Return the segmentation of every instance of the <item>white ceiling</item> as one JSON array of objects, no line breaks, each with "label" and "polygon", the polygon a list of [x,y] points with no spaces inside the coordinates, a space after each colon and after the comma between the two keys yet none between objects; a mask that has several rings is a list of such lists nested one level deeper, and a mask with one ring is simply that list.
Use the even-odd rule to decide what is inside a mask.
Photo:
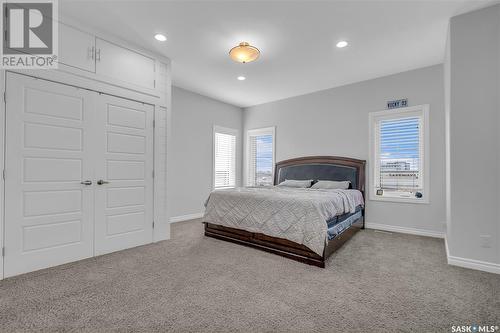
[{"label": "white ceiling", "polygon": [[[453,16],[498,2],[494,1],[376,1],[121,1],[78,1],[60,0],[61,15],[67,15],[93,27],[169,57],[173,63],[173,81],[174,85],[241,107],[245,107],[431,65],[443,62],[448,20]],[[261,58],[252,63],[242,64],[233,62],[228,56],[229,49],[243,40],[261,49]],[[168,37],[168,42],[160,43],[152,38],[159,31]],[[334,45],[341,39],[349,40],[350,46],[338,50]],[[246,82],[235,79],[239,75],[247,76]]]}]

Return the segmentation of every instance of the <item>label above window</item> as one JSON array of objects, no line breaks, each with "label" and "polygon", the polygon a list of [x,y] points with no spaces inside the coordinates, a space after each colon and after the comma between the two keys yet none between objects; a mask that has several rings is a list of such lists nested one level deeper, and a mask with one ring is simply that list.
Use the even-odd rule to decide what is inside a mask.
[{"label": "label above window", "polygon": [[408,99],[404,98],[406,99],[402,99],[390,101],[387,102],[387,109],[392,109],[396,108],[407,107],[408,105]]}]

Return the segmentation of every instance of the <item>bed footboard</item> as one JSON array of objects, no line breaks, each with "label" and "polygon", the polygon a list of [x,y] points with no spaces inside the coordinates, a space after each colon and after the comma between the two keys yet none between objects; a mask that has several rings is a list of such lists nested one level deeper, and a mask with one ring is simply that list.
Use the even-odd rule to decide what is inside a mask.
[{"label": "bed footboard", "polygon": [[320,256],[305,246],[285,239],[268,236],[261,233],[255,233],[233,228],[205,222],[205,236],[227,241],[251,247],[282,256],[294,260],[311,265],[323,268],[325,267],[325,262],[331,254],[337,250],[364,226],[364,218],[361,217],[342,233],[334,239],[328,242],[324,250],[323,256]]}]

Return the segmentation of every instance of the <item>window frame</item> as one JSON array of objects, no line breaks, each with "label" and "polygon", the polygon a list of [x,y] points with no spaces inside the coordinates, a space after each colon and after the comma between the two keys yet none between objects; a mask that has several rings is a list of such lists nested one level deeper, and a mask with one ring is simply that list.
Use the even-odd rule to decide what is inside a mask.
[{"label": "window frame", "polygon": [[[239,132],[237,129],[230,128],[217,125],[213,125],[212,146],[212,190],[219,189],[223,189],[236,188],[238,183],[238,144],[239,140],[238,136]],[[215,139],[216,133],[218,133],[235,136],[235,153],[234,151],[235,159],[235,174],[234,176],[235,182],[233,186],[229,186],[217,187],[215,185],[215,166],[216,158]]]},{"label": "window frame", "polygon": [[257,186],[254,184],[249,184],[249,179],[250,162],[251,164],[250,157],[250,136],[268,135],[272,135],[273,140],[272,147],[272,179],[274,185],[274,178],[276,158],[276,126],[269,126],[271,127],[256,128],[247,130],[246,135],[245,160],[246,160],[245,167],[245,186]]},{"label": "window frame", "polygon": [[[368,187],[369,193],[368,200],[379,201],[409,203],[426,204],[430,204],[430,149],[429,140],[430,136],[429,117],[429,104],[408,107],[372,112],[369,113],[369,179]],[[420,156],[422,169],[423,181],[423,198],[409,197],[395,194],[384,196],[380,196],[376,195],[376,183],[377,178],[376,173],[378,169],[377,152],[379,147],[376,147],[378,135],[376,129],[377,122],[384,120],[410,117],[415,116],[421,117],[422,121],[423,151],[423,156]]]}]

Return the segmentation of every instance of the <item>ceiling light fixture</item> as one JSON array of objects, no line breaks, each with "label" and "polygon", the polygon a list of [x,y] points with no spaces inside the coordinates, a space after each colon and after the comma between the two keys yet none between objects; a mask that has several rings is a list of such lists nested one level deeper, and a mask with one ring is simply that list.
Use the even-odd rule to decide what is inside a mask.
[{"label": "ceiling light fixture", "polygon": [[157,33],[159,34],[155,34],[154,38],[159,41],[163,42],[167,40],[167,37],[165,35],[161,34]]},{"label": "ceiling light fixture", "polygon": [[237,80],[242,81],[246,80],[246,77],[244,76],[239,76],[238,75]]},{"label": "ceiling light fixture", "polygon": [[259,57],[260,53],[260,50],[246,42],[242,42],[237,46],[233,47],[229,52],[230,57],[235,61],[242,63],[245,63],[250,62],[255,60]]},{"label": "ceiling light fixture", "polygon": [[347,46],[348,44],[348,42],[343,40],[344,41],[339,41],[336,45],[337,48],[343,48]]}]

